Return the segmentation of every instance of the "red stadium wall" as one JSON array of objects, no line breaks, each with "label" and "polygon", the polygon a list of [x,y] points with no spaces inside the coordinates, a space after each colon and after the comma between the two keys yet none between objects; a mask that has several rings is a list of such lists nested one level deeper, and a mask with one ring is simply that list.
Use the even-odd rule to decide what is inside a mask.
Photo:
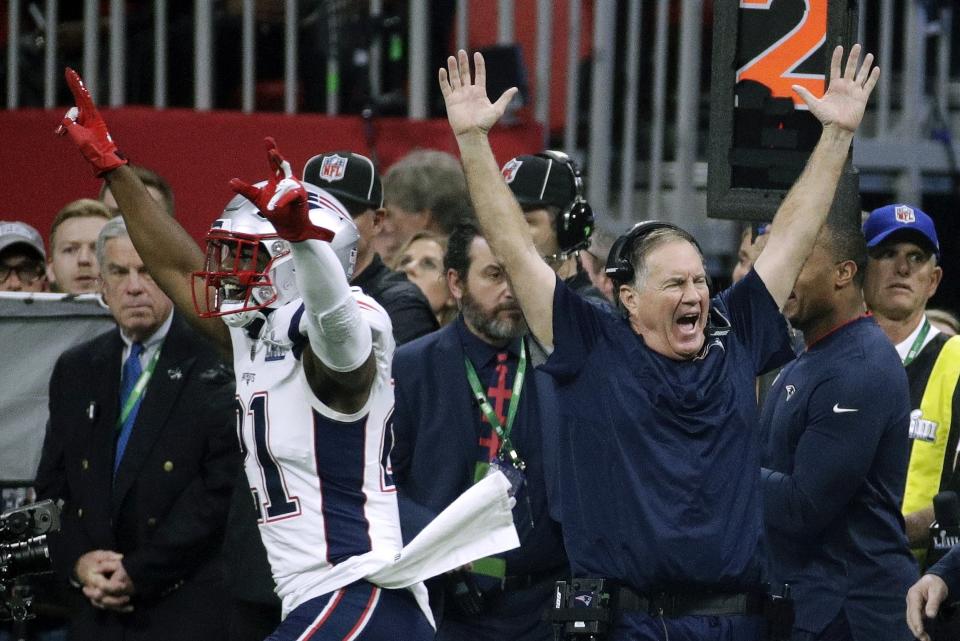
[{"label": "red stadium wall", "polygon": [[[169,181],[175,192],[177,217],[195,239],[200,239],[232,194],[227,183],[232,176],[251,181],[266,178],[266,163],[262,139],[269,135],[276,138],[279,148],[298,171],[309,157],[324,150],[348,149],[371,156],[360,117],[331,118],[314,114],[292,115],[265,113],[249,115],[236,112],[195,112],[191,110],[156,110],[148,108],[103,109],[102,112],[122,150],[133,161],[159,173]],[[52,134],[65,108],[54,111],[34,110],[0,111],[0,167],[4,167],[0,220],[23,220],[34,226],[47,238],[52,218],[61,207],[72,199],[97,196],[99,183],[70,141]],[[374,123],[376,150],[382,171],[406,153],[418,147],[439,149],[456,154],[456,145],[445,120],[414,122],[404,119],[384,118]],[[495,154],[501,163],[515,155],[540,151],[541,131],[538,126],[497,127],[490,135]]]}]

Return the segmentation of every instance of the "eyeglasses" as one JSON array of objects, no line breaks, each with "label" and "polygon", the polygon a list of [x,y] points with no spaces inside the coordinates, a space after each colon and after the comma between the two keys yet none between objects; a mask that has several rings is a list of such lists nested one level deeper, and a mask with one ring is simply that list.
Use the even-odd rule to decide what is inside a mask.
[{"label": "eyeglasses", "polygon": [[43,276],[45,272],[43,265],[38,265],[26,263],[20,265],[12,266],[4,265],[0,265],[0,283],[4,283],[8,280],[12,273],[16,273],[19,280],[25,284],[31,284]]}]

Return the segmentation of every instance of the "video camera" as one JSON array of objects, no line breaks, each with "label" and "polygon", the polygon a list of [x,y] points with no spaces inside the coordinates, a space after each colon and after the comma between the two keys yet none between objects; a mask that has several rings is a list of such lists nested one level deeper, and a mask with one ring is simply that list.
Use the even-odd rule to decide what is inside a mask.
[{"label": "video camera", "polygon": [[17,579],[25,575],[49,572],[51,567],[46,534],[60,530],[60,510],[52,500],[46,500],[33,504],[27,505],[0,513],[0,620],[11,619],[21,621],[32,618],[31,608],[32,598],[18,590]]},{"label": "video camera", "polygon": [[942,491],[935,496],[933,501],[935,520],[929,529],[929,543],[926,561],[926,567],[933,565],[949,552],[952,548],[960,542],[960,499],[954,491]]},{"label": "video camera", "polygon": [[[960,542],[960,498],[955,491],[942,491],[933,498],[935,520],[929,530],[929,542],[925,567],[928,568],[938,561]],[[958,638],[960,634],[960,602],[951,594],[950,599],[942,605],[936,619],[925,621],[925,628],[933,641],[944,641]]]}]

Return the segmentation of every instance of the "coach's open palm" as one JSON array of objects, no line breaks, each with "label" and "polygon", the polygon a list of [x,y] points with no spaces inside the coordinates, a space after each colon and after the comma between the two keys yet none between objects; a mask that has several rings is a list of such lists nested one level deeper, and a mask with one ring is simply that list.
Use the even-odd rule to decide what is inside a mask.
[{"label": "coach's open palm", "polygon": [[851,48],[843,74],[841,74],[841,63],[844,49],[839,46],[835,48],[832,56],[830,72],[830,82],[826,92],[822,98],[816,98],[805,88],[798,85],[792,86],[824,127],[833,126],[852,132],[856,130],[862,119],[867,101],[879,78],[880,68],[872,65],[874,58],[872,54],[867,54],[859,70],[857,69],[862,47],[858,44]]},{"label": "coach's open palm", "polygon": [[487,96],[485,63],[482,55],[478,52],[474,52],[475,78],[471,80],[468,56],[464,50],[459,50],[457,57],[449,56],[447,62],[447,69],[439,69],[439,81],[442,94],[444,98],[449,122],[455,136],[471,133],[486,134],[504,113],[506,107],[517,92],[515,87],[508,89],[493,104]]}]

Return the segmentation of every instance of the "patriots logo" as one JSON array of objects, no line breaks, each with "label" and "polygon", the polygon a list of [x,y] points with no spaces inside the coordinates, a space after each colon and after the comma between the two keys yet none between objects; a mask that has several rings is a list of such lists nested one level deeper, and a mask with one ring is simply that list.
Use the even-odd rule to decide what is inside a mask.
[{"label": "patriots logo", "polygon": [[577,602],[582,603],[584,607],[590,607],[592,600],[592,595],[586,594],[579,594],[574,597],[574,601]]},{"label": "patriots logo", "polygon": [[720,338],[715,337],[709,342],[705,342],[700,353],[696,356],[694,360],[701,360],[706,359],[713,347],[718,347],[721,351],[725,353],[725,348],[723,343]]},{"label": "patriots logo", "polygon": [[504,165],[501,173],[506,183],[508,184],[512,183],[516,176],[516,174],[523,162],[516,159],[513,159]]},{"label": "patriots logo", "polygon": [[912,223],[916,222],[916,219],[914,211],[911,207],[904,205],[897,205],[894,212],[896,220],[901,223]]},{"label": "patriots logo", "polygon": [[319,171],[319,177],[323,180],[330,182],[338,181],[344,179],[348,159],[335,154],[324,158]]}]

